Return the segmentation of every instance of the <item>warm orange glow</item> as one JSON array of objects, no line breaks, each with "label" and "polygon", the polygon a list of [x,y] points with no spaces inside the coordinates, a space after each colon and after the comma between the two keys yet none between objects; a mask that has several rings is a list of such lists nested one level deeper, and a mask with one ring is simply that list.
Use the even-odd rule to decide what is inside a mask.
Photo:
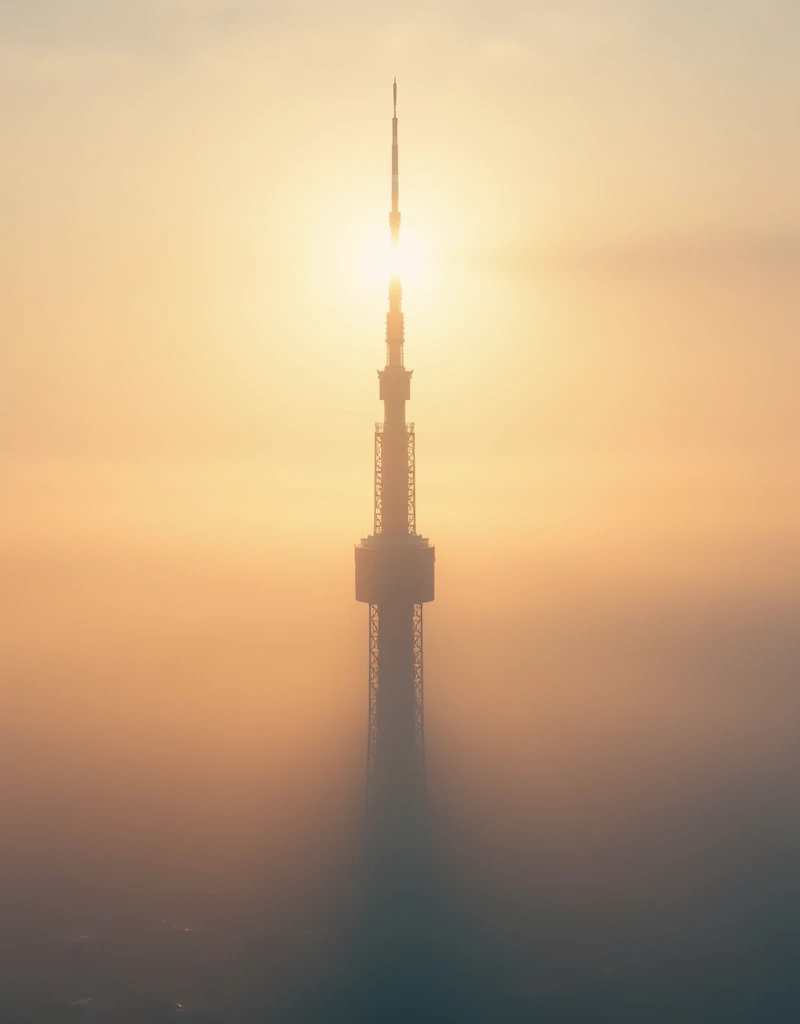
[{"label": "warm orange glow", "polygon": [[399,275],[404,288],[417,296],[427,291],[431,269],[427,256],[425,241],[417,232],[404,229],[399,243],[395,246],[391,244],[388,231],[377,226],[367,231],[354,245],[357,250],[356,266],[362,285],[366,284],[370,288],[387,287],[390,279]]},{"label": "warm orange glow", "polygon": [[[772,772],[765,808],[798,791],[797,744],[797,615],[800,587],[799,117],[797,3],[493,3],[388,5],[96,0],[16,3],[0,4],[0,119],[5,139],[0,217],[0,689],[0,864],[48,857],[67,873],[64,849],[93,852],[75,864],[132,865],[159,878],[169,857],[180,880],[196,864],[198,890],[216,890],[214,862],[237,864],[250,843],[260,887],[302,828],[341,818],[325,787],[362,795],[367,622],[353,595],[352,544],[373,526],[373,422],[382,417],[376,370],[384,365],[389,279],[400,274],[416,437],[417,522],[437,544],[437,598],[426,613],[426,717],[432,786],[441,785],[452,749],[453,787],[512,823],[531,822],[531,849],[572,856],[603,836],[611,796],[651,785],[690,804],[696,776],[721,784],[725,757],[740,775],[731,808]],[[399,77],[400,246],[390,246],[391,77]],[[767,894],[737,908],[759,936]],[[749,963],[736,946],[696,963]],[[771,832],[789,836],[800,815],[791,805]],[[658,801],[642,799],[641,836]],[[730,837],[771,833],[760,825],[730,830]],[[326,844],[298,843],[313,858]],[[797,863],[792,849],[773,863]]]}]

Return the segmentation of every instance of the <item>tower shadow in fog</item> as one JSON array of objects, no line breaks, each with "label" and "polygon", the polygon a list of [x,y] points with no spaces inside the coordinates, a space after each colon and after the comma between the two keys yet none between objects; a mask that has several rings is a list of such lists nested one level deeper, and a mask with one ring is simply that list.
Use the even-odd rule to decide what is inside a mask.
[{"label": "tower shadow in fog", "polygon": [[[473,932],[460,921],[445,889],[432,844],[425,776],[423,606],[434,599],[434,547],[416,531],[415,426],[406,422],[405,404],[410,398],[412,372],[404,364],[404,323],[401,280],[395,272],[389,283],[385,367],[378,372],[385,419],[375,427],[373,532],[355,548],[355,598],[369,606],[368,675],[368,727],[365,830],[362,869],[355,896],[357,911],[352,933],[349,1013],[356,1019],[389,1021],[489,1019],[485,982],[481,986],[466,936]],[[391,209],[389,220],[392,248],[400,245],[397,83],[393,87]]]},{"label": "tower shadow in fog", "polygon": [[[362,968],[360,1005],[363,1013],[409,1019],[429,1004],[442,972],[435,951],[446,946],[443,936],[433,937],[440,920],[432,869],[425,779],[423,605],[434,598],[434,548],[416,530],[415,425],[406,423],[405,404],[410,398],[412,372],[404,364],[404,323],[401,280],[396,272],[389,282],[389,307],[386,323],[386,366],[378,372],[385,419],[375,427],[373,534],[362,540],[355,550],[355,599],[369,605],[368,735],[366,777],[366,825],[356,942]],[[396,79],[393,85],[390,236],[393,249],[400,245],[398,117]]]},{"label": "tower shadow in fog", "polygon": [[[469,983],[476,973],[465,970],[453,915],[445,909],[446,897],[437,877],[429,827],[425,772],[423,606],[434,599],[434,547],[416,531],[415,426],[406,422],[405,405],[410,398],[412,372],[404,364],[404,323],[401,280],[395,272],[389,283],[385,367],[378,372],[385,419],[375,427],[373,532],[355,548],[355,598],[369,606],[368,673],[368,725],[365,832],[360,875],[354,896],[357,909],[349,942],[351,950],[349,1013],[363,1020],[464,1019],[468,1008],[476,1009],[478,989]],[[395,250],[400,243],[397,81],[393,85],[391,206],[389,220],[391,244]]]}]

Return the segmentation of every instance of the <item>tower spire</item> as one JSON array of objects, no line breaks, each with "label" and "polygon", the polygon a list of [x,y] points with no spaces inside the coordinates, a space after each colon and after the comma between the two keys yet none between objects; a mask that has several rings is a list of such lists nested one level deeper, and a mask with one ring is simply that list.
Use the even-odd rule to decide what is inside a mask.
[{"label": "tower spire", "polygon": [[399,176],[398,143],[397,94],[397,81],[395,77],[393,84],[393,108],[392,131],[392,169],[391,192],[392,206],[390,216],[391,242],[394,247],[399,243],[399,233],[401,216],[399,210]]},{"label": "tower spire", "polygon": [[[389,312],[387,316],[387,365],[403,366],[404,326],[402,308],[402,287],[399,274],[395,268],[389,284]],[[389,220],[391,235],[391,244],[394,249],[398,246],[401,216],[399,210],[399,171],[397,101],[397,81],[395,77],[393,85],[392,154],[391,207]]]}]

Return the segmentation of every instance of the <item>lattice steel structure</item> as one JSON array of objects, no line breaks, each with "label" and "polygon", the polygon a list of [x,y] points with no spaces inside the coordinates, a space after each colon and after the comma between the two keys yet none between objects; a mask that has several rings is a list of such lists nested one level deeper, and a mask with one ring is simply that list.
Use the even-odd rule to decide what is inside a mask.
[{"label": "lattice steel structure", "polygon": [[[412,372],[404,366],[404,324],[401,281],[397,273],[390,279],[386,337],[386,366],[378,372],[385,419],[374,427],[374,532],[355,546],[356,599],[369,605],[367,789],[367,822],[380,831],[406,832],[424,814],[425,788],[423,644],[423,604],[434,599],[434,547],[416,531],[416,449],[414,424],[405,421],[405,404],[409,399]],[[398,247],[400,229],[397,127],[397,88],[395,83],[392,128],[392,209],[389,217],[392,247]]]}]

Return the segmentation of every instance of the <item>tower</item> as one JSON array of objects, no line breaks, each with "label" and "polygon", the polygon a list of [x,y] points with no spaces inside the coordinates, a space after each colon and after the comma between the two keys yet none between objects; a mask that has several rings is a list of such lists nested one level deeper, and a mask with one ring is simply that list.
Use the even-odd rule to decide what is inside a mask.
[{"label": "tower", "polygon": [[[424,695],[423,690],[423,605],[434,598],[434,547],[416,532],[415,436],[414,424],[405,422],[405,404],[409,400],[412,372],[404,366],[404,322],[400,276],[394,271],[389,282],[389,309],[386,321],[386,366],[378,371],[380,399],[384,402],[384,420],[374,426],[374,531],[355,546],[355,598],[369,606],[368,727],[366,792],[368,830],[377,837],[387,839],[395,848],[418,831],[425,813]],[[396,250],[400,243],[397,96],[396,79],[393,88],[391,213],[389,218],[391,245]]]}]

